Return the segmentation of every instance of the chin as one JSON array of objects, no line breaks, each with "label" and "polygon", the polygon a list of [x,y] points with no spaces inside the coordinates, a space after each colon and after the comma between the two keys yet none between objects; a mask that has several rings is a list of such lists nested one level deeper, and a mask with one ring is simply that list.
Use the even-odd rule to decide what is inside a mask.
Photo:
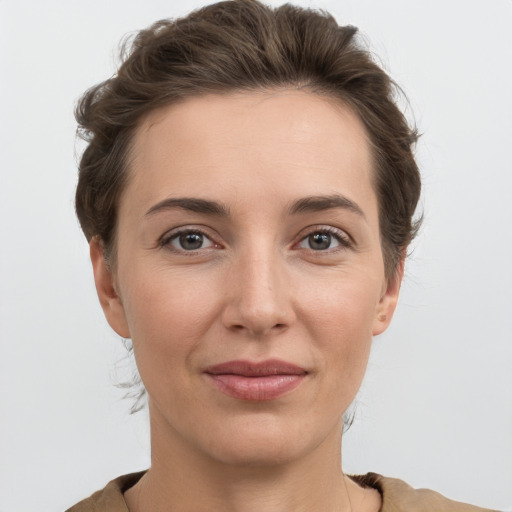
[{"label": "chin", "polygon": [[211,458],[224,464],[236,466],[255,467],[263,467],[276,466],[290,463],[303,457],[322,442],[322,438],[318,438],[318,431],[315,436],[300,422],[283,421],[269,415],[265,417],[255,418],[251,416],[234,421],[228,428],[222,428],[220,432],[211,431],[206,448]]}]

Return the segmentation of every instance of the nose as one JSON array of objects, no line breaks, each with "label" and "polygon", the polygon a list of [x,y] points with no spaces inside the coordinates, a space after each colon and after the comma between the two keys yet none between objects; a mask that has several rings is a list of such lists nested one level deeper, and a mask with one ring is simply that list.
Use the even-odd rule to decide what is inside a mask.
[{"label": "nose", "polygon": [[242,257],[231,267],[226,285],[230,291],[228,300],[223,311],[223,323],[229,330],[247,334],[253,337],[261,337],[286,330],[296,320],[290,296],[290,285],[286,276],[286,272],[280,259],[272,250],[268,250]]}]

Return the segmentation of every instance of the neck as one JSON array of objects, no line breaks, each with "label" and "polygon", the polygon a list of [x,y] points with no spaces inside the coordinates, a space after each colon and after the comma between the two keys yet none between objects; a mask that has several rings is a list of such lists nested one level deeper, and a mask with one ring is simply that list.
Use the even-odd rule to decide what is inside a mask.
[{"label": "neck", "polygon": [[188,510],[215,512],[306,512],[318,511],[327,512],[355,512],[360,508],[355,506],[368,498],[367,493],[351,480],[344,477],[341,467],[341,425],[322,443],[312,451],[300,458],[265,464],[231,464],[214,459],[191,446],[182,438],[152,414],[151,428],[152,462],[151,468],[137,484],[124,494],[130,512],[168,512]]}]

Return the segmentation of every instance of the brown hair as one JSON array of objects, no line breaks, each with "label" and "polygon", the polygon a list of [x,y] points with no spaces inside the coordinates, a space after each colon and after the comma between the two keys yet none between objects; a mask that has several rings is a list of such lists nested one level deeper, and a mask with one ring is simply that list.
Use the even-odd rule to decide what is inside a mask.
[{"label": "brown hair", "polygon": [[143,117],[156,108],[196,95],[258,89],[273,89],[285,86],[298,87],[341,100],[356,112],[365,125],[375,155],[374,184],[378,199],[381,239],[387,276],[392,275],[419,226],[412,219],[420,194],[420,177],[412,151],[417,135],[395,103],[396,85],[373,60],[369,51],[357,41],[355,26],[341,26],[327,13],[297,7],[287,4],[277,8],[268,7],[256,0],[236,0],[221,2],[202,8],[181,19],[160,21],[140,32],[123,51],[123,62],[116,75],[88,90],[77,105],[76,112],[80,135],[88,144],[81,158],[76,196],[76,211],[87,240],[97,235],[102,242],[107,259],[115,248],[115,236],[118,204],[128,177],[128,156],[134,132]]}]

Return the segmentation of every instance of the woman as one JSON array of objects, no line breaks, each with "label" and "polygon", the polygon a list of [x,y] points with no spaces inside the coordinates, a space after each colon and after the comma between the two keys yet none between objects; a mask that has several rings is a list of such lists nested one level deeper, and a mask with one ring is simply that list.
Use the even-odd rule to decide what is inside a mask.
[{"label": "woman", "polygon": [[259,510],[300,511],[484,510],[448,500],[430,490],[415,491],[402,481],[371,474],[351,478],[343,473],[340,458],[344,415],[360,386],[373,338],[389,326],[398,298],[407,248],[418,227],[412,218],[420,195],[420,178],[412,152],[416,136],[393,101],[391,80],[357,44],[353,27],[339,27],[330,16],[288,6],[272,10],[255,1],[240,0],[212,5],[174,22],[161,21],[138,35],[117,76],[90,90],[83,98],[76,113],[88,145],[82,157],[76,203],[78,216],[89,243],[98,295],[107,320],[118,335],[132,339],[136,361],[147,393],[151,424],[152,462],[149,471],[121,477],[69,511]]}]

